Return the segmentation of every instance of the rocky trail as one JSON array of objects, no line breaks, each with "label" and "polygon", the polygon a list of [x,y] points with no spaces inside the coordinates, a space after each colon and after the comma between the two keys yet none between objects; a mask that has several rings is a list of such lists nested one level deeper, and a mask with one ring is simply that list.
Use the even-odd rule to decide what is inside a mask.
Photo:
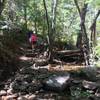
[{"label": "rocky trail", "polygon": [[84,68],[83,64],[79,65],[74,63],[65,63],[59,62],[61,63],[48,64],[48,63],[45,56],[41,54],[40,55],[36,52],[32,52],[31,49],[26,49],[23,51],[23,55],[20,57],[19,58],[21,62],[20,65],[21,66],[19,70],[15,75],[11,77],[7,80],[0,83],[0,100],[100,100],[100,70],[99,68],[93,69],[95,68]]}]

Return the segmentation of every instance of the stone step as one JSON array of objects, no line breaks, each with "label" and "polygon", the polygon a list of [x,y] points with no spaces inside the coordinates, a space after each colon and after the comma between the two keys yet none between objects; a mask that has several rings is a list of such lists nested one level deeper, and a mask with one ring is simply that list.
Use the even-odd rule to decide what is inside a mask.
[{"label": "stone step", "polygon": [[25,56],[28,57],[35,57],[36,55],[36,53],[34,53],[30,52],[32,53],[26,53]]}]

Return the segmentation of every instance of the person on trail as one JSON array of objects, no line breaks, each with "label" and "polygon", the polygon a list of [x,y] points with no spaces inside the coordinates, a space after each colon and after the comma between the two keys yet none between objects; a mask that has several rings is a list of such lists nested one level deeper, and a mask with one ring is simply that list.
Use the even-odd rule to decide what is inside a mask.
[{"label": "person on trail", "polygon": [[30,40],[32,33],[33,35],[33,31],[29,31],[27,34],[29,43],[31,43],[31,38]]},{"label": "person on trail", "polygon": [[31,36],[31,38],[32,50],[36,49],[35,48],[35,46],[37,42],[37,38],[36,34],[33,33]]},{"label": "person on trail", "polygon": [[29,31],[28,36],[29,42],[31,45],[32,50],[36,49],[35,48],[35,46],[37,42],[37,37],[35,33],[32,32],[34,31]]}]

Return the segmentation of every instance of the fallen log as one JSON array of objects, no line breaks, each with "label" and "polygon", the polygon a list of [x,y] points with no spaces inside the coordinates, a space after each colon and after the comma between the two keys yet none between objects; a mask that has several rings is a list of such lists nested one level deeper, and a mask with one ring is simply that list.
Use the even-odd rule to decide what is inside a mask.
[{"label": "fallen log", "polygon": [[83,62],[84,57],[82,51],[78,50],[65,50],[61,51],[55,51],[54,53],[55,57],[60,59],[63,60],[70,61],[73,62],[71,61],[82,60]]},{"label": "fallen log", "polygon": [[73,55],[81,55],[83,53],[79,50],[65,50],[61,51],[55,51],[55,54],[64,55],[70,55],[68,56]]}]

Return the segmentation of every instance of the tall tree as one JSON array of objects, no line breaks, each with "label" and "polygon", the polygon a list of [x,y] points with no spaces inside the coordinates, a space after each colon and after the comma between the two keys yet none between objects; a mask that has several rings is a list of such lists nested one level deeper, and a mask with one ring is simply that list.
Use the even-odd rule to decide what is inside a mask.
[{"label": "tall tree", "polygon": [[86,30],[85,24],[85,20],[87,9],[88,4],[84,4],[84,6],[81,11],[80,8],[78,4],[78,2],[79,1],[75,0],[74,1],[79,13],[81,21],[80,24],[81,30],[80,34],[81,32],[82,36],[81,34],[82,38],[82,43],[81,41],[82,45],[82,49],[84,54],[84,58],[85,60],[86,66],[89,66],[89,41]]},{"label": "tall tree", "polygon": [[52,0],[52,10],[51,14],[52,12],[52,17],[50,21],[49,20],[48,12],[47,9],[45,0],[43,0],[45,10],[46,16],[48,27],[48,37],[49,43],[48,41],[49,45],[49,61],[52,62],[53,60],[53,45],[54,37],[53,37],[55,33],[56,21],[56,15],[57,1],[59,0]]},{"label": "tall tree", "polygon": [[51,54],[52,51],[52,48],[50,35],[50,26],[48,13],[46,3],[46,1],[44,0],[43,1],[45,12],[46,18],[48,29],[48,35],[47,40],[48,38],[49,51],[49,60],[51,57],[52,52]]},{"label": "tall tree", "polygon": [[[37,32],[37,13],[36,13],[34,17],[35,17],[34,23],[35,29],[36,34]],[[34,0],[34,11],[37,12],[37,6],[36,0]]]},{"label": "tall tree", "polygon": [[16,11],[15,10],[16,6],[15,5],[15,1],[13,0],[12,1],[10,0],[7,1],[8,5],[8,19],[13,22],[14,22],[14,19],[16,15]]},{"label": "tall tree", "polygon": [[94,19],[92,24],[90,28],[91,32],[91,41],[94,43],[92,44],[96,44],[96,21],[100,14],[100,10],[98,10],[98,11],[95,18]]},{"label": "tall tree", "polygon": [[27,0],[23,0],[23,5],[24,15],[25,25],[26,30],[27,28]]},{"label": "tall tree", "polygon": [[[56,32],[56,16],[57,4],[58,0],[52,0],[52,11],[51,24],[51,29],[50,36],[51,34],[50,38],[51,44],[53,48],[53,42],[54,44],[53,40],[54,42],[54,35]],[[54,60],[53,59],[53,52],[51,48],[51,52],[50,61]]]},{"label": "tall tree", "polygon": [[0,17],[2,12],[3,11],[4,5],[6,0],[0,0]]}]

